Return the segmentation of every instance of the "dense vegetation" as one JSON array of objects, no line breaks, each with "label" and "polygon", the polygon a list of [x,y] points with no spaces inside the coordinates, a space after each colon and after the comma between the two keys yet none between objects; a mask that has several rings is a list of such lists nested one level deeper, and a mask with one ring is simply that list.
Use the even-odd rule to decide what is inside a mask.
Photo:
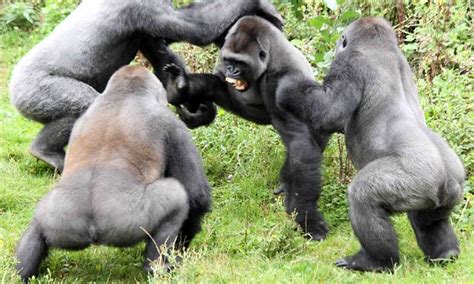
[{"label": "dense vegetation", "polygon": [[[278,136],[271,127],[258,126],[221,111],[213,126],[193,130],[195,141],[202,153],[208,177],[213,187],[213,212],[206,218],[204,229],[184,258],[183,266],[172,274],[162,274],[153,279],[147,277],[141,272],[142,246],[126,249],[95,247],[79,252],[53,251],[42,268],[41,282],[72,281],[174,281],[231,282],[312,282],[316,281],[347,282],[360,281],[409,282],[474,282],[474,181],[473,52],[473,19],[470,1],[357,1],[281,0],[276,3],[286,18],[285,32],[294,45],[303,51],[314,68],[315,77],[321,79],[329,66],[335,41],[346,24],[359,16],[376,15],[386,17],[396,28],[401,46],[413,69],[426,119],[429,126],[446,138],[464,162],[468,177],[465,188],[465,197],[453,216],[452,221],[461,241],[462,254],[459,260],[445,267],[434,267],[426,264],[405,216],[401,215],[394,218],[402,250],[402,263],[394,274],[363,274],[344,271],[333,266],[333,261],[356,250],[358,243],[351,231],[347,216],[346,188],[355,172],[345,154],[343,135],[334,135],[325,154],[324,167],[324,188],[320,206],[332,228],[329,238],[321,243],[308,242],[295,231],[293,222],[285,215],[281,197],[274,197],[270,190],[278,185],[278,172],[285,154]],[[18,281],[14,272],[14,247],[30,219],[36,202],[51,188],[58,176],[43,164],[31,157],[26,150],[41,126],[23,118],[10,105],[7,85],[12,68],[22,55],[49,33],[75,6],[76,0],[7,1],[0,5],[0,276],[2,282]],[[177,44],[172,47],[181,54],[192,71],[210,71],[215,63],[216,51],[215,47],[199,48],[184,44]],[[190,1],[176,1],[182,4]]]}]

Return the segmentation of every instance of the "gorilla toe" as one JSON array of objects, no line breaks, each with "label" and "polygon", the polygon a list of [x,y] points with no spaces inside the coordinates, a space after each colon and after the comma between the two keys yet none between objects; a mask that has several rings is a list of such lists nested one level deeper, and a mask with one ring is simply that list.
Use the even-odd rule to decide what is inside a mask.
[{"label": "gorilla toe", "polygon": [[44,162],[53,168],[59,170],[57,171],[62,172],[64,167],[65,152],[63,151],[54,151],[42,150],[34,144],[32,144],[29,149],[30,154],[36,158]]},{"label": "gorilla toe", "polygon": [[334,264],[338,267],[347,269],[352,270],[368,272],[393,272],[394,266],[398,261],[389,260],[385,261],[375,259],[367,255],[364,251],[360,251],[360,252],[352,256],[346,257],[342,259],[337,260]]},{"label": "gorilla toe", "polygon": [[428,262],[431,264],[439,264],[441,265],[449,263],[457,259],[459,255],[460,251],[459,249],[451,249],[442,253],[441,253],[435,257],[427,257],[426,260]]}]

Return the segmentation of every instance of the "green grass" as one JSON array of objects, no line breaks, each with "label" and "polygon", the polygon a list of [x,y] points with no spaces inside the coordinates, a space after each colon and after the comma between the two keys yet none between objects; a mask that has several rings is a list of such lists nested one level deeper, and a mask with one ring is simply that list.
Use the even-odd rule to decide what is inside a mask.
[{"label": "green grass", "polygon": [[[340,174],[339,151],[337,143],[342,137],[334,138],[325,156],[324,178],[325,184],[320,206],[331,226],[331,232],[325,242],[308,242],[294,228],[294,222],[285,214],[281,198],[273,196],[271,190],[278,185],[278,172],[284,157],[283,148],[276,133],[269,127],[257,126],[220,111],[217,121],[211,126],[193,131],[196,143],[202,154],[207,174],[213,188],[213,210],[205,220],[203,229],[185,256],[182,266],[171,274],[162,274],[150,279],[141,271],[143,245],[125,249],[92,246],[79,252],[53,250],[42,266],[39,282],[147,282],[174,282],[303,283],[320,282],[343,283],[474,283],[474,236],[472,223],[472,194],[466,189],[465,211],[460,205],[453,222],[461,242],[462,254],[457,261],[446,266],[431,266],[426,264],[405,216],[401,215],[393,218],[400,240],[402,261],[394,274],[356,273],[336,268],[333,264],[334,260],[355,252],[359,245],[348,223],[345,191],[350,176],[344,177],[347,168]],[[28,145],[42,126],[21,117],[9,103],[7,84],[14,63],[42,37],[38,33],[31,36],[17,32],[0,34],[0,281],[7,283],[19,280],[14,271],[14,247],[30,220],[36,203],[51,188],[58,176],[27,153]],[[466,161],[472,161],[471,137],[456,126],[468,124],[471,118],[464,113],[465,109],[471,109],[472,81],[468,76],[447,71],[437,77],[433,87],[419,80],[422,102],[430,111],[428,119],[430,126],[443,135],[449,135],[449,140]],[[444,94],[443,87],[449,83],[448,95]],[[443,117],[449,115],[451,124],[446,124]],[[435,93],[438,100],[429,99]]]}]

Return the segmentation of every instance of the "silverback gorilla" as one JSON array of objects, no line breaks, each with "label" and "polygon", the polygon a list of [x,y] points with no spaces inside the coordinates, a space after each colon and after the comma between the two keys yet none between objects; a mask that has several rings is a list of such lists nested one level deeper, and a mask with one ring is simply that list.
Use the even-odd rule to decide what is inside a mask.
[{"label": "silverback gorilla", "polygon": [[465,175],[462,163],[454,152],[443,139],[427,127],[419,104],[417,91],[409,65],[398,47],[396,36],[389,23],[381,18],[365,18],[354,22],[346,28],[337,46],[336,57],[322,86],[310,79],[295,73],[281,79],[280,87],[277,91],[277,105],[283,111],[291,113],[308,123],[314,133],[345,132],[348,153],[358,170],[348,190],[351,225],[361,244],[361,250],[356,254],[337,261],[336,266],[365,271],[390,271],[399,261],[399,250],[396,235],[388,217],[393,213],[407,212],[418,242],[428,261],[432,262],[454,258],[460,253],[459,244],[449,220],[450,213],[462,197]]},{"label": "silverback gorilla", "polygon": [[276,107],[275,96],[287,76],[309,78],[313,78],[313,73],[309,64],[301,52],[291,45],[280,30],[264,19],[254,16],[247,16],[239,20],[229,31],[220,54],[220,61],[215,74],[187,74],[183,69],[173,65],[166,66],[165,70],[175,76],[167,89],[169,102],[176,105],[194,101],[194,111],[179,106],[180,115],[184,122],[193,127],[208,123],[214,119],[215,111],[209,111],[196,109],[200,103],[212,101],[224,108],[246,119],[261,124],[272,124],[281,137],[287,151],[285,163],[281,171],[281,190],[285,192],[285,203],[288,214],[296,212],[296,220],[308,237],[315,240],[323,240],[328,232],[327,225],[317,207],[321,187],[320,174],[320,164],[323,149],[328,139],[327,135],[312,135],[308,126],[296,118],[293,114],[281,111]]},{"label": "silverback gorilla", "polygon": [[64,147],[67,143],[74,122],[103,90],[112,73],[130,62],[141,47],[143,38],[164,40],[167,44],[176,41],[187,41],[194,44],[203,45],[219,41],[228,28],[242,16],[249,14],[257,14],[267,17],[277,25],[281,25],[280,16],[271,4],[265,0],[227,0],[198,3],[179,9],[174,9],[170,0],[155,0],[143,1],[85,0],[45,39],[30,51],[18,64],[14,70],[10,84],[11,100],[22,115],[45,125],[30,147],[31,154],[61,171],[64,163]]},{"label": "silverback gorilla", "polygon": [[[112,76],[103,94],[99,96],[74,126],[65,163],[65,169],[59,183],[38,204],[31,224],[20,240],[16,253],[19,262],[17,268],[23,281],[27,282],[30,277],[38,274],[39,265],[50,247],[76,250],[85,248],[92,244],[102,244],[116,246],[130,246],[147,239],[144,268],[151,272],[150,261],[161,259],[165,266],[169,265],[155,245],[171,248],[176,239],[176,248],[185,248],[200,229],[202,215],[210,210],[210,187],[204,174],[201,160],[186,126],[168,109],[165,91],[159,80],[144,68],[127,66],[122,68]],[[146,231],[154,238],[149,238]]]}]

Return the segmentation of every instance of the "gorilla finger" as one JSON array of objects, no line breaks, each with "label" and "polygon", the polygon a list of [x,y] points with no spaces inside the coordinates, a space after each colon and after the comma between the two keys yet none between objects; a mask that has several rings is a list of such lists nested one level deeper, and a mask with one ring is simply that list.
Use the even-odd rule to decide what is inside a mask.
[{"label": "gorilla finger", "polygon": [[284,195],[285,193],[285,188],[284,190],[283,186],[281,186],[273,190],[273,194],[276,195]]},{"label": "gorilla finger", "polygon": [[167,64],[163,67],[163,71],[167,72],[173,75],[178,76],[182,74],[182,71],[180,67],[173,63],[169,63],[171,64]]},{"label": "gorilla finger", "polygon": [[344,259],[335,260],[337,261],[335,263],[336,267],[344,267],[342,268],[348,267],[349,264],[346,259],[342,258]]}]

